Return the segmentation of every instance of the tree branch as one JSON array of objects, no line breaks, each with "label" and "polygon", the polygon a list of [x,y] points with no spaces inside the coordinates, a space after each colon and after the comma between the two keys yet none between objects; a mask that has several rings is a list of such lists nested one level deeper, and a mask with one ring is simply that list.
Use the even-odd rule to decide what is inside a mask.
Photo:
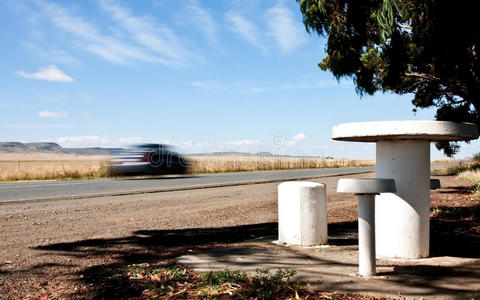
[{"label": "tree branch", "polygon": [[406,73],[405,76],[410,77],[416,77],[432,81],[437,81],[440,79],[430,74],[414,72],[410,72],[412,73]]}]

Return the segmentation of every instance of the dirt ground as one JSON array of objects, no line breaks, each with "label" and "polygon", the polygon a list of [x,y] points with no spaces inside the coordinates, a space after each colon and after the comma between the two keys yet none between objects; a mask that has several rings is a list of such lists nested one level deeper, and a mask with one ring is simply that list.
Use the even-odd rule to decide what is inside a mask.
[{"label": "dirt ground", "polygon": [[[264,184],[114,197],[104,197],[64,201],[51,201],[23,204],[0,204],[0,299],[37,298],[48,295],[48,299],[142,297],[137,291],[112,277],[112,270],[131,264],[169,261],[180,255],[201,252],[211,247],[225,245],[261,236],[277,234],[277,183]],[[451,176],[441,176],[442,188],[432,192],[432,250],[432,256],[480,257],[480,205],[469,197],[470,187]],[[328,177],[316,181],[326,183],[328,188],[328,221],[333,226],[355,226],[357,213],[356,200],[353,196],[335,193],[338,177]],[[372,177],[371,173],[350,177]]]}]

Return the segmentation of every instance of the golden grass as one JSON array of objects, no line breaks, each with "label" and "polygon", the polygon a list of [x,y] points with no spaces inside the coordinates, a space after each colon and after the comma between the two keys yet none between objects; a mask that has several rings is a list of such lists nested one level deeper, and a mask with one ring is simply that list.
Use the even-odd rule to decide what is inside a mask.
[{"label": "golden grass", "polygon": [[476,200],[480,201],[480,169],[475,169],[477,170],[467,170],[460,173],[459,173],[457,177],[466,181],[474,186],[474,190],[472,194],[473,198]]},{"label": "golden grass", "polygon": [[94,155],[79,155],[73,154],[51,153],[0,153],[0,161],[61,161],[104,161],[108,159],[108,156]]},{"label": "golden grass", "polygon": [[473,161],[469,161],[458,159],[450,159],[446,160],[432,160],[432,163],[437,163],[442,167],[438,167],[431,171],[437,175],[457,175],[463,171],[471,169],[471,168],[477,163]]},{"label": "golden grass", "polygon": [[278,157],[232,156],[188,156],[187,159],[192,163],[191,170],[192,173],[210,173],[233,172],[246,171],[269,170],[304,169],[321,168],[351,167],[374,166],[375,160],[342,159],[308,158]]},{"label": "golden grass", "polygon": [[103,156],[81,156],[70,154],[62,154],[42,153],[34,154],[0,153],[0,181],[38,180],[53,180],[62,179],[66,180],[73,179],[85,179],[106,177],[106,162],[107,158]]}]

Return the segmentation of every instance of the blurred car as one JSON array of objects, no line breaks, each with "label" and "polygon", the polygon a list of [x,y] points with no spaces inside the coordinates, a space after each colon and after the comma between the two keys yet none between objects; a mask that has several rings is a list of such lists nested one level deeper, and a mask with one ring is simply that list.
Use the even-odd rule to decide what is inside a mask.
[{"label": "blurred car", "polygon": [[110,173],[116,175],[130,175],[153,174],[184,174],[187,172],[189,165],[188,161],[182,156],[174,151],[171,146],[160,144],[142,144],[138,145],[134,145],[122,150],[118,155],[109,160],[107,167]]}]

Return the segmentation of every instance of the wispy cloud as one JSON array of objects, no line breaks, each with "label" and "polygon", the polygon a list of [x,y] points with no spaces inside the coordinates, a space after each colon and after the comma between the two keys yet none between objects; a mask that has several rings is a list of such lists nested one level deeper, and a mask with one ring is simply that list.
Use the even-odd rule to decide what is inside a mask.
[{"label": "wispy cloud", "polygon": [[[113,19],[117,21],[135,40],[140,45],[155,53],[158,61],[164,64],[179,65],[185,65],[191,60],[202,60],[199,56],[191,52],[182,46],[178,38],[170,28],[157,22],[153,18],[147,17],[140,17],[136,16],[126,7],[120,5],[114,1],[108,0],[101,0],[102,8],[109,13]],[[207,18],[206,13],[203,17],[203,23]],[[198,12],[201,12],[201,8],[197,6]]]},{"label": "wispy cloud", "polygon": [[118,139],[118,143],[115,144],[126,145],[140,143],[144,143],[145,141],[146,140],[142,137],[137,136],[135,137],[123,137]]},{"label": "wispy cloud", "polygon": [[217,25],[210,12],[204,8],[200,6],[199,2],[196,0],[191,0],[189,4],[185,7],[191,12],[191,20],[197,27],[201,29],[212,43],[217,45],[219,44],[218,39],[218,30]]},{"label": "wispy cloud", "polygon": [[231,12],[226,15],[227,20],[231,25],[231,30],[238,34],[239,36],[253,46],[259,49],[264,53],[268,53],[268,50],[261,40],[259,31],[258,30],[254,23],[248,20],[244,17],[238,14]]},{"label": "wispy cloud", "polygon": [[64,118],[69,116],[70,115],[66,112],[58,111],[48,111],[44,110],[46,111],[40,111],[38,112],[38,116],[41,118]]},{"label": "wispy cloud", "polygon": [[346,80],[338,81],[333,79],[331,80],[323,80],[288,83],[265,83],[264,85],[254,86],[249,86],[248,84],[235,82],[230,83],[226,82],[220,82],[213,80],[204,80],[194,81],[189,84],[194,87],[209,92],[217,92],[222,91],[245,93],[252,93],[275,92],[292,90],[311,89],[319,89],[327,87],[336,87],[352,85],[352,81]]},{"label": "wispy cloud", "polygon": [[49,65],[48,67],[42,68],[37,72],[33,73],[27,73],[23,71],[18,71],[14,73],[18,75],[18,76],[29,79],[43,80],[61,82],[73,82],[74,80],[73,78],[67,75],[59,69],[54,65]]},{"label": "wispy cloud", "polygon": [[[106,135],[80,135],[76,136],[68,136],[58,137],[46,139],[48,141],[56,142],[57,143],[64,147],[127,147],[134,144],[151,143],[177,145],[178,143],[173,142],[168,139],[146,139],[140,136],[122,137],[113,137]],[[192,142],[187,142],[187,145],[192,145]],[[180,143],[181,145],[186,144],[184,143]]]},{"label": "wispy cloud", "polygon": [[113,138],[106,135],[101,136],[99,135],[81,135],[79,136],[68,136],[53,138],[48,140],[57,143],[64,147],[117,147],[124,146],[137,143],[141,143],[146,142],[144,138],[139,136],[135,137],[127,137]]},{"label": "wispy cloud", "polygon": [[215,81],[195,81],[191,83],[192,86],[205,91],[210,92],[215,92],[226,89],[224,88],[226,87],[222,85]]},{"label": "wispy cloud", "polygon": [[234,146],[242,146],[259,145],[260,143],[260,141],[251,139],[241,139],[243,140],[238,140],[231,142],[227,143]]},{"label": "wispy cloud", "polygon": [[111,146],[112,140],[106,136],[68,136],[66,137],[60,137],[51,139],[51,141],[55,142],[59,144],[63,147],[83,147],[106,146]]},{"label": "wispy cloud", "polygon": [[296,145],[300,142],[306,140],[307,137],[305,133],[298,133],[292,138],[285,141],[285,145],[288,146],[292,146]]},{"label": "wispy cloud", "polygon": [[307,136],[305,136],[307,135],[303,133],[299,133],[293,137],[293,140],[298,141],[305,140]]},{"label": "wispy cloud", "polygon": [[59,63],[65,65],[78,65],[80,62],[80,60],[67,51],[62,49],[58,49],[56,45],[49,45],[47,46],[43,45],[41,46],[37,43],[42,37],[34,41],[30,41],[24,42],[25,47],[43,59],[53,62]]},{"label": "wispy cloud", "polygon": [[59,4],[45,2],[41,0],[34,0],[44,16],[58,30],[69,34],[71,44],[76,48],[89,52],[107,61],[120,64],[130,64],[136,61],[161,64],[171,66],[185,65],[203,59],[182,46],[176,35],[168,27],[158,24],[153,18],[136,16],[126,7],[121,6],[114,1],[106,0],[100,1],[101,5],[113,20],[120,24],[115,33],[102,31],[105,26],[100,27]]},{"label": "wispy cloud", "polygon": [[144,50],[121,41],[112,36],[100,33],[96,26],[86,21],[82,18],[74,15],[59,5],[51,3],[46,3],[40,0],[36,0],[37,4],[44,14],[52,23],[56,28],[70,34],[74,39],[73,44],[78,47],[111,62],[123,64],[129,63],[133,60],[138,60],[148,62],[159,62],[157,57],[147,54]]},{"label": "wispy cloud", "polygon": [[304,44],[306,41],[306,34],[300,22],[295,19],[292,12],[286,7],[280,3],[279,4],[269,9],[266,14],[268,31],[268,34],[275,38],[276,41],[282,52],[290,52]]},{"label": "wispy cloud", "polygon": [[352,85],[352,82],[347,80],[340,81],[332,80],[322,80],[320,81],[302,82],[288,83],[275,85],[271,84],[263,86],[259,86],[248,88],[243,89],[242,92],[247,93],[257,93],[275,91],[300,90],[301,89],[316,89],[328,87],[336,87]]}]

